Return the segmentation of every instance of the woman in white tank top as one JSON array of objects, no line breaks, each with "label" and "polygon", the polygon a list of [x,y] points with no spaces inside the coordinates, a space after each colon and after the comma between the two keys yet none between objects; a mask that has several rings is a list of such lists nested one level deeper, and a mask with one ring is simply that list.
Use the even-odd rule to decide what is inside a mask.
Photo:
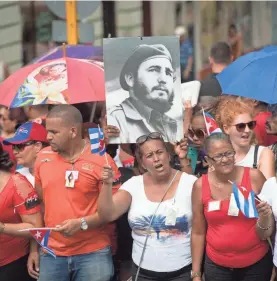
[{"label": "woman in white tank top", "polygon": [[236,165],[241,166],[255,168],[259,169],[264,175],[266,179],[275,176],[275,169],[274,154],[269,148],[261,146],[255,146],[254,142],[255,140],[254,130],[256,123],[253,119],[253,109],[249,101],[242,101],[241,98],[231,98],[229,99],[224,99],[219,103],[216,114],[216,120],[225,133],[229,136],[236,153]]},{"label": "woman in white tank top", "polygon": [[99,217],[105,221],[110,222],[115,220],[123,214],[128,212],[128,220],[132,230],[133,244],[132,258],[133,260],[133,280],[138,281],[144,281],[148,280],[159,281],[190,281],[191,277],[192,261],[190,243],[192,216],[191,196],[193,184],[197,179],[195,176],[183,173],[170,167],[170,155],[160,133],[150,133],[152,134],[141,136],[137,141],[137,151],[142,165],[146,171],[143,175],[135,176],[123,184],[118,192],[112,196],[112,173],[108,166],[105,168],[103,174],[103,186],[101,190],[98,202],[98,211]]}]

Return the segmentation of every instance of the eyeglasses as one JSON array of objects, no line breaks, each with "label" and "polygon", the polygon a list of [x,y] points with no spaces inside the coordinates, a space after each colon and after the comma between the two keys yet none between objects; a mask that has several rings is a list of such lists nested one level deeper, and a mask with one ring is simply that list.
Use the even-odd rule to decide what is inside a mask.
[{"label": "eyeglasses", "polygon": [[163,138],[161,133],[157,132],[152,132],[154,133],[151,133],[147,135],[143,135],[138,138],[137,137],[136,143],[137,145],[141,145],[146,142],[146,141],[150,139],[155,140],[159,139],[163,141]]},{"label": "eyeglasses", "polygon": [[198,139],[203,139],[205,138],[207,134],[206,133],[203,129],[198,129],[192,130],[194,129],[188,129],[188,137],[192,139],[193,139],[195,135]]},{"label": "eyeglasses", "polygon": [[36,143],[36,141],[29,141],[29,142],[18,144],[13,144],[12,146],[13,150],[18,151],[16,152],[20,152],[24,150],[26,148],[24,147],[30,146]]},{"label": "eyeglasses", "polygon": [[231,126],[235,126],[237,131],[240,132],[244,132],[246,128],[246,126],[250,129],[248,130],[253,130],[256,126],[256,121],[251,121],[247,123],[239,123]]},{"label": "eyeglasses", "polygon": [[207,155],[207,157],[216,162],[221,162],[224,157],[229,158],[231,158],[235,156],[235,151],[227,151],[227,152],[215,155],[214,157],[211,157]]}]

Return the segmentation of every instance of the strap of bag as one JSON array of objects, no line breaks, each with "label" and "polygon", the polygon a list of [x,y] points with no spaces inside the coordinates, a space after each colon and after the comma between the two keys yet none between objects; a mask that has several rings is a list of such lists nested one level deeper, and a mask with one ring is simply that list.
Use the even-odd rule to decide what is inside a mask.
[{"label": "strap of bag", "polygon": [[256,169],[258,168],[257,163],[258,153],[259,145],[256,145],[255,148],[254,153],[254,157],[253,168]]},{"label": "strap of bag", "polygon": [[164,200],[164,197],[165,199],[167,193],[171,186],[174,181],[174,180],[179,172],[178,169],[177,171],[169,184],[163,196],[156,209],[155,210],[154,214],[153,214],[148,226],[147,231],[147,233],[145,241],[143,247],[142,253],[138,267],[134,281],[137,281],[138,279],[139,273],[143,259],[145,252],[147,243],[150,233],[151,226],[154,218],[161,204]]}]

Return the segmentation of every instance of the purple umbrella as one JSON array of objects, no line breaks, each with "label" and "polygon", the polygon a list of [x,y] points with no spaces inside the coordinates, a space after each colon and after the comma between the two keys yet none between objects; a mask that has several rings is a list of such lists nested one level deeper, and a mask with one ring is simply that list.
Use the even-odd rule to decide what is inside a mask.
[{"label": "purple umbrella", "polygon": [[[90,46],[84,45],[66,45],[66,57],[72,58],[85,59],[98,60],[102,61],[103,59],[103,48],[101,47]],[[50,60],[61,58],[64,56],[64,48],[63,46],[59,46],[52,49],[45,54],[41,57],[35,59],[32,63],[37,63]]]}]

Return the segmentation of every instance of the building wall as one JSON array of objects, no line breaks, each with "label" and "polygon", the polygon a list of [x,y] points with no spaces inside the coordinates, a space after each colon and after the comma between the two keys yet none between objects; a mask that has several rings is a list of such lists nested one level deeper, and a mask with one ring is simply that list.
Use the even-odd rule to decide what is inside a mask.
[{"label": "building wall", "polygon": [[130,37],[143,36],[143,17],[142,2],[140,1],[116,1],[115,4],[116,26],[116,33],[117,37]]},{"label": "building wall", "polygon": [[93,24],[93,28],[94,40],[93,45],[97,46],[101,46],[102,45],[103,31],[103,8],[102,3],[101,3],[95,12],[90,16],[84,20],[83,21],[83,22]]},{"label": "building wall", "polygon": [[160,36],[173,35],[176,26],[175,19],[176,21],[175,14],[176,5],[175,1],[151,1],[151,15],[152,35],[155,36]]},{"label": "building wall", "polygon": [[8,65],[10,72],[13,72],[18,69],[22,66],[22,23],[20,9],[19,5],[17,1],[0,1],[0,39],[1,37],[0,44],[0,61],[2,61]]}]

